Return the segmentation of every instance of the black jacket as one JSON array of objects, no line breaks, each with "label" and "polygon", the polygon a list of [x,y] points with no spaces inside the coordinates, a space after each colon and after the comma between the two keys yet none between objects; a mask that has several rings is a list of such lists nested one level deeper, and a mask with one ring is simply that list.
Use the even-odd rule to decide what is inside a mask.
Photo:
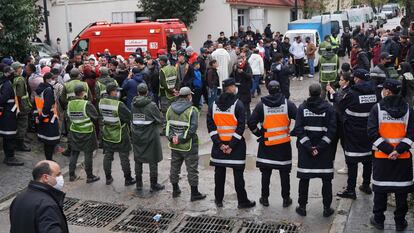
[{"label": "black jacket", "polygon": [[353,68],[354,70],[359,69],[363,69],[367,71],[369,71],[371,66],[367,53],[361,50],[361,51],[358,52],[357,57],[357,65],[354,67]]},{"label": "black jacket", "polygon": [[25,191],[17,196],[13,201],[10,207],[10,218],[11,228],[10,233],[69,233],[66,218],[63,212],[63,202],[65,197],[64,193],[48,185],[33,181],[31,181]]},{"label": "black jacket", "polygon": [[272,74],[271,79],[272,80],[278,81],[280,85],[281,91],[286,98],[289,99],[290,97],[290,81],[289,76],[293,74],[294,72],[288,65],[280,64],[273,63],[271,67]]},{"label": "black jacket", "polygon": [[240,100],[244,103],[250,103],[251,101],[251,97],[250,90],[252,86],[252,70],[249,64],[246,61],[246,64],[241,73],[240,74],[237,70],[237,66],[233,73],[233,77],[235,78],[236,84],[238,87],[238,96]]}]

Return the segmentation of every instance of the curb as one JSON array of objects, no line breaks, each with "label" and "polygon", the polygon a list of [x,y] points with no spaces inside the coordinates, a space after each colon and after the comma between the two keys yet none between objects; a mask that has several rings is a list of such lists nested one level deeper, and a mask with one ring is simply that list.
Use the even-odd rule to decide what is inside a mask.
[{"label": "curb", "polygon": [[353,201],[352,199],[342,198],[341,198],[338,205],[334,219],[330,228],[329,233],[344,233],[348,217]]}]

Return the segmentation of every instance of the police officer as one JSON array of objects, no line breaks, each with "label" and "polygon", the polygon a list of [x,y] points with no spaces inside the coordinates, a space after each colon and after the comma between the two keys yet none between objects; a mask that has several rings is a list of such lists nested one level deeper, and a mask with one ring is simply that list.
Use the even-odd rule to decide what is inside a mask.
[{"label": "police officer", "polygon": [[[75,99],[75,95],[74,90],[75,86],[79,85],[83,86],[87,95],[85,95],[84,99],[88,99],[90,101],[92,100],[92,96],[88,86],[86,82],[81,81],[80,72],[78,68],[73,68],[70,72],[70,80],[64,84],[64,86],[61,94],[59,98],[60,105],[64,111],[65,113],[65,124],[67,128],[70,125],[69,118],[66,113],[67,113],[67,109],[68,101]],[[68,147],[66,151],[62,153],[65,156],[71,156],[70,137],[68,137]]]},{"label": "police officer", "polygon": [[299,184],[299,205],[296,209],[297,213],[302,216],[306,216],[306,207],[308,199],[309,180],[313,178],[322,178],[322,193],[324,210],[322,215],[327,218],[335,212],[331,207],[332,197],[332,181],[334,174],[333,165],[336,151],[336,147],[333,142],[336,135],[336,114],[334,108],[325,100],[320,97],[321,93],[321,86],[318,84],[312,84],[309,88],[310,97],[305,102],[299,106],[296,118],[295,127],[293,131],[297,137],[298,161],[297,177],[300,179]]},{"label": "police officer", "polygon": [[318,53],[321,55],[326,51],[326,47],[329,46],[331,46],[332,47],[330,35],[326,35],[324,38],[324,40],[321,44],[320,42]]},{"label": "police officer", "polygon": [[340,42],[338,38],[337,37],[337,33],[335,32],[334,31],[330,37],[330,40],[333,52],[336,54],[338,51],[339,46]]},{"label": "police officer", "polygon": [[211,155],[210,165],[215,167],[215,202],[218,207],[223,207],[224,189],[226,177],[226,168],[229,167],[233,169],[234,181],[238,202],[238,208],[250,208],[255,206],[255,202],[249,200],[247,196],[243,174],[245,168],[246,158],[246,144],[243,135],[245,128],[245,110],[242,102],[238,100],[236,95],[237,91],[235,80],[230,78],[223,80],[222,86],[224,91],[209,109],[207,117],[207,126],[213,145]]},{"label": "police officer", "polygon": [[363,184],[358,188],[363,192],[367,194],[371,194],[370,182],[372,169],[372,144],[368,137],[366,128],[370,109],[377,103],[376,88],[370,78],[368,71],[361,69],[356,69],[353,73],[355,83],[339,103],[340,110],[343,116],[343,132],[345,160],[348,168],[348,173],[347,188],[343,191],[338,193],[337,196],[347,198],[356,199],[356,195],[355,190],[358,171],[358,163],[363,163]]},{"label": "police officer", "polygon": [[163,55],[159,57],[160,67],[159,86],[160,108],[164,118],[162,126],[163,130],[162,134],[165,135],[166,121],[165,119],[166,113],[171,104],[175,100],[175,96],[179,93],[177,91],[180,85],[179,81],[177,77],[177,72],[175,67],[168,64],[168,57]]},{"label": "police officer", "polygon": [[131,114],[129,110],[123,102],[119,101],[119,95],[120,89],[116,83],[109,83],[106,87],[106,91],[107,95],[100,99],[98,106],[100,114],[103,120],[102,137],[104,153],[103,166],[106,178],[106,185],[110,185],[113,181],[113,178],[111,174],[112,162],[114,158],[114,153],[118,152],[120,157],[121,165],[125,180],[125,186],[129,186],[134,184],[137,182],[131,176],[131,172],[129,158],[129,152],[131,148],[128,126],[131,120]]},{"label": "police officer", "polygon": [[191,201],[195,201],[205,199],[207,195],[201,194],[198,190],[198,185],[199,181],[198,174],[198,138],[197,134],[198,122],[198,117],[199,113],[197,108],[192,105],[192,93],[190,87],[182,87],[179,92],[179,96],[177,101],[173,102],[168,109],[166,116],[167,122],[166,133],[169,143],[169,147],[171,150],[171,160],[170,181],[173,187],[173,199],[179,196],[181,192],[178,184],[182,163],[185,162],[188,174],[188,181],[191,187]]},{"label": "police officer", "polygon": [[36,119],[37,127],[37,135],[39,140],[44,143],[44,153],[47,160],[53,160],[53,154],[55,150],[56,145],[58,145],[60,141],[60,136],[58,115],[57,106],[54,93],[53,87],[56,82],[57,75],[56,77],[51,73],[46,73],[43,77],[44,82],[39,85],[35,92],[35,103],[37,111]]},{"label": "police officer", "polygon": [[136,178],[137,182],[136,186],[138,191],[142,191],[143,185],[142,177],[143,169],[143,163],[148,163],[149,165],[151,187],[150,191],[153,192],[164,190],[165,186],[158,183],[158,163],[162,161],[163,157],[160,135],[158,129],[158,128],[162,123],[162,116],[156,104],[152,100],[152,98],[147,94],[149,93],[148,86],[144,83],[142,83],[137,86],[138,95],[133,99],[131,108],[132,114],[132,122],[131,126],[132,130],[132,142],[134,154]]},{"label": "police officer", "polygon": [[375,147],[373,162],[373,178],[374,204],[373,211],[374,215],[370,220],[371,224],[378,229],[384,229],[384,212],[387,208],[387,193],[395,193],[396,207],[394,214],[394,218],[397,231],[404,231],[408,224],[405,217],[408,210],[407,201],[407,193],[411,192],[413,185],[413,177],[412,154],[409,152],[414,140],[414,111],[399,94],[401,90],[401,83],[396,80],[389,79],[384,82],[382,93],[384,97],[379,103],[372,108],[368,120],[368,134]]},{"label": "police officer", "polygon": [[86,90],[83,84],[79,84],[74,87],[75,98],[69,101],[67,108],[67,114],[70,123],[69,128],[69,135],[71,150],[71,154],[69,168],[70,181],[74,181],[78,178],[75,174],[76,165],[80,152],[84,151],[84,158],[85,170],[87,177],[87,183],[97,182],[100,178],[97,176],[93,175],[93,152],[97,147],[97,140],[93,122],[97,120],[99,116],[97,111],[90,101],[85,100]]},{"label": "police officer", "polygon": [[17,118],[15,110],[15,96],[13,88],[11,81],[14,77],[14,71],[10,66],[5,66],[2,73],[0,73],[0,136],[3,137],[3,149],[5,157],[3,161],[6,165],[11,166],[21,166],[25,164],[15,157],[15,148],[16,142],[15,140],[17,132]]},{"label": "police officer", "polygon": [[332,83],[336,81],[338,74],[339,64],[339,60],[337,55],[332,50],[332,48],[330,45],[326,46],[326,50],[322,55],[320,59],[320,81],[322,88],[321,96],[322,98],[326,98],[326,86],[330,83]]},{"label": "police officer", "polygon": [[109,69],[106,67],[101,67],[100,69],[99,67],[99,71],[101,75],[101,76],[97,81],[95,87],[96,102],[99,103],[99,100],[105,96],[107,95],[107,85],[112,83],[118,86],[118,84],[116,80],[110,76],[109,75]]},{"label": "police officer", "polygon": [[260,170],[262,174],[262,193],[259,202],[265,206],[269,206],[269,200],[268,202],[270,180],[273,168],[279,170],[282,189],[281,192],[283,200],[283,207],[287,207],[291,205],[292,201],[290,197],[290,174],[292,163],[292,152],[289,132],[290,120],[296,118],[297,109],[293,102],[289,101],[281,92],[280,84],[274,80],[269,82],[267,87],[269,91],[269,95],[262,98],[255,108],[248,123],[250,129],[259,139],[259,147],[256,161],[256,165]]},{"label": "police officer", "polygon": [[16,146],[16,150],[21,151],[28,152],[32,150],[25,144],[24,139],[27,132],[28,124],[28,116],[31,110],[31,105],[28,93],[26,81],[24,77],[22,76],[23,66],[20,62],[14,62],[11,66],[14,71],[13,87],[15,94],[16,107],[17,115],[17,123]]}]

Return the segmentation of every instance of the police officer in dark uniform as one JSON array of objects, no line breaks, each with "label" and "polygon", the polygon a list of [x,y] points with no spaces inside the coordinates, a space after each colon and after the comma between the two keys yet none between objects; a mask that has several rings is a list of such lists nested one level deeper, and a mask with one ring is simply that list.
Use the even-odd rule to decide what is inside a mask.
[{"label": "police officer in dark uniform", "polygon": [[282,94],[279,82],[272,80],[267,86],[270,95],[261,98],[261,100],[253,111],[248,123],[250,129],[259,139],[259,147],[256,161],[256,165],[260,170],[262,174],[262,191],[260,203],[265,206],[269,206],[269,200],[268,202],[270,180],[273,168],[279,170],[282,189],[281,194],[283,198],[283,207],[287,207],[291,205],[292,201],[290,197],[290,173],[292,165],[292,150],[290,141],[289,128],[291,119],[295,119],[296,115],[297,109],[294,103],[290,101]]},{"label": "police officer in dark uniform", "polygon": [[12,68],[8,66],[3,68],[3,73],[0,73],[0,136],[3,137],[3,149],[5,157],[3,161],[6,165],[13,166],[21,166],[25,164],[19,160],[15,156],[15,149],[16,143],[15,139],[17,132],[17,118],[16,113],[13,109],[15,105],[15,96],[12,85],[11,80],[14,76],[14,72]]},{"label": "police officer in dark uniform", "polygon": [[218,207],[223,207],[222,203],[224,196],[224,187],[226,178],[226,168],[229,167],[233,169],[234,179],[238,202],[238,208],[250,208],[255,206],[255,202],[249,200],[247,196],[243,174],[245,168],[246,158],[246,144],[243,135],[245,128],[245,113],[243,103],[237,99],[236,94],[237,90],[235,80],[233,79],[227,79],[223,81],[223,87],[224,91],[216,101],[212,105],[209,109],[207,116],[207,126],[213,145],[211,155],[210,165],[215,167],[215,202]]},{"label": "police officer in dark uniform", "polygon": [[408,225],[405,217],[408,210],[407,199],[407,195],[413,187],[413,175],[412,154],[409,152],[414,140],[414,111],[399,94],[401,90],[401,82],[393,79],[388,79],[383,84],[382,96],[385,96],[379,103],[372,108],[368,120],[368,134],[374,146],[373,171],[373,178],[374,204],[373,211],[374,215],[370,220],[371,224],[378,229],[384,229],[384,212],[387,208],[387,195],[390,193],[395,193],[396,209],[394,213],[394,218],[397,231],[404,231]]},{"label": "police officer in dark uniform", "polygon": [[333,166],[336,150],[334,142],[336,135],[336,114],[334,108],[325,100],[321,98],[321,88],[320,84],[312,84],[309,88],[310,97],[305,102],[299,106],[296,118],[295,127],[291,135],[297,135],[298,162],[297,177],[300,179],[299,184],[299,205],[296,209],[297,213],[302,216],[306,216],[306,208],[308,197],[309,181],[313,178],[322,178],[322,193],[324,209],[323,216],[328,217],[335,212],[331,207],[332,197],[332,181],[334,174],[334,170]]},{"label": "police officer in dark uniform", "polygon": [[355,85],[352,86],[349,91],[339,103],[339,106],[344,117],[343,122],[344,143],[343,143],[346,162],[348,169],[348,173],[347,188],[343,191],[338,193],[337,196],[344,198],[356,199],[355,189],[356,185],[358,170],[358,163],[363,163],[363,184],[358,188],[363,192],[367,194],[371,194],[370,182],[372,169],[372,144],[368,137],[366,128],[370,110],[377,103],[376,88],[370,79],[369,72],[362,69],[358,69],[353,71]]}]

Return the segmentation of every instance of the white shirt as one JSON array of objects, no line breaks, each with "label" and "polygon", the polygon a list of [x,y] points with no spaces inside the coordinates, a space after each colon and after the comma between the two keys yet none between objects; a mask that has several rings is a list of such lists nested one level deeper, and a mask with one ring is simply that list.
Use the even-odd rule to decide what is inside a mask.
[{"label": "white shirt", "polygon": [[301,59],[305,57],[305,46],[302,42],[298,43],[295,40],[291,45],[289,51],[294,57],[294,59]]},{"label": "white shirt", "polygon": [[213,59],[217,60],[218,66],[218,70],[217,70],[219,78],[219,87],[221,90],[222,86],[222,81],[225,79],[229,78],[229,66],[231,59],[231,58],[228,52],[223,48],[218,48],[211,54]]},{"label": "white shirt", "polygon": [[248,61],[250,65],[252,70],[252,74],[255,75],[263,75],[264,73],[264,65],[263,58],[258,54],[252,53]]}]

